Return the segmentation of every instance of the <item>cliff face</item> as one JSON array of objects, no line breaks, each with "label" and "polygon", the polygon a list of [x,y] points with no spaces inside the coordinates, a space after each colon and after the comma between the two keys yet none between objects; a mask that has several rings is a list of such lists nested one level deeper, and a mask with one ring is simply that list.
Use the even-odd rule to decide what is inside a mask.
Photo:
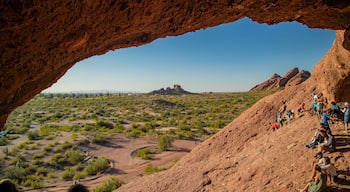
[{"label": "cliff face", "polygon": [[[0,85],[0,128],[4,123],[8,114],[16,107],[21,105],[54,83],[71,67],[77,62],[94,55],[103,54],[110,50],[146,44],[158,38],[177,35],[238,20],[244,17],[248,17],[259,23],[273,24],[286,21],[297,21],[313,28],[324,28],[338,30],[350,29],[350,10],[349,1],[343,0],[338,1],[326,0],[303,1],[297,0],[259,0],[231,1],[213,1],[209,0],[197,1],[123,0],[124,1],[107,0],[103,1],[87,0],[78,1],[70,0],[63,1],[59,0],[47,1],[42,0],[32,1],[13,0],[13,1],[0,1],[0,50],[1,54]],[[341,31],[343,41],[338,45],[350,49],[349,30],[345,34]],[[342,84],[346,87],[348,80],[343,78]]]}]

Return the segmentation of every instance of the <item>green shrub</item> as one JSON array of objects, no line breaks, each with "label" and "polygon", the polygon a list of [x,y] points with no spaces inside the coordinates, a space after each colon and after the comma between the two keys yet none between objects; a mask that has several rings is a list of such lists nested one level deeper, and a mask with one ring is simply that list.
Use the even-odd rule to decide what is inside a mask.
[{"label": "green shrub", "polygon": [[22,167],[10,166],[5,169],[5,177],[18,183],[21,183],[25,178],[27,174],[26,170],[23,168]]},{"label": "green shrub", "polygon": [[50,165],[55,167],[56,168],[60,167],[60,165],[66,163],[66,159],[61,155],[63,154],[56,154],[52,156],[50,161],[49,163]]},{"label": "green shrub", "polygon": [[158,167],[153,165],[149,163],[150,164],[147,164],[144,170],[146,174],[147,175],[148,175],[158,172],[165,170],[167,169],[165,168],[158,168]]},{"label": "green shrub", "polygon": [[39,133],[39,131],[35,130],[33,131],[28,131],[27,134],[29,140],[38,140],[40,138]]},{"label": "green shrub", "polygon": [[92,141],[93,143],[100,144],[106,143],[108,138],[110,138],[106,135],[101,133],[97,133],[93,138]]},{"label": "green shrub", "polygon": [[111,192],[123,185],[125,182],[122,181],[114,177],[111,178],[111,179],[104,183],[100,186],[97,187],[92,190],[92,192]]},{"label": "green shrub", "polygon": [[100,172],[102,172],[108,169],[109,167],[110,161],[108,159],[101,157],[103,158],[98,158],[97,160],[93,161],[87,165],[84,169],[85,172],[89,175],[95,175]]},{"label": "green shrub", "polygon": [[26,187],[30,187],[32,189],[37,189],[42,187],[41,180],[40,182],[41,178],[42,177],[35,175],[29,175],[26,179],[22,184],[22,185]]},{"label": "green shrub", "polygon": [[52,179],[53,178],[57,178],[57,177],[56,173],[52,172],[48,172],[50,173],[47,173],[47,178]]},{"label": "green shrub", "polygon": [[167,135],[159,135],[158,138],[158,146],[161,151],[165,151],[169,149],[172,145],[173,139],[171,136]]},{"label": "green shrub", "polygon": [[153,157],[154,156],[149,148],[145,148],[143,149],[137,150],[136,152],[136,156],[142,159],[152,159]]},{"label": "green shrub", "polygon": [[43,167],[38,167],[36,170],[36,175],[40,175],[45,176],[48,174],[49,170],[47,168]]},{"label": "green shrub", "polygon": [[65,180],[72,180],[75,174],[75,170],[71,167],[65,167],[65,170],[62,174],[61,178]]},{"label": "green shrub", "polygon": [[66,160],[72,164],[76,164],[83,161],[84,159],[84,155],[81,151],[72,149],[71,149],[67,151],[66,150],[65,156],[64,154]]},{"label": "green shrub", "polygon": [[44,163],[43,161],[39,159],[36,159],[32,161],[32,165],[40,165]]},{"label": "green shrub", "polygon": [[9,142],[7,138],[5,137],[0,137],[0,146],[4,146],[8,144]]},{"label": "green shrub", "polygon": [[85,172],[76,172],[73,177],[73,180],[79,180],[83,179],[87,177],[87,173]]}]

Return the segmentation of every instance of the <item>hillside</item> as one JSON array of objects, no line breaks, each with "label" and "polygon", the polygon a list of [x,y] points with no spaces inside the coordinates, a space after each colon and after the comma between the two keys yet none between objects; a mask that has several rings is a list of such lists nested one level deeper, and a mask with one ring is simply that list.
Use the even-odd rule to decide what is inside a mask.
[{"label": "hillside", "polygon": [[[165,191],[169,192],[176,191],[213,191],[217,192],[236,191],[295,191],[304,187],[309,180],[311,173],[311,162],[316,151],[305,147],[321,121],[307,112],[301,117],[296,119],[290,124],[281,128],[273,133],[269,124],[275,120],[277,112],[283,101],[286,101],[287,109],[296,109],[301,102],[305,102],[308,109],[310,107],[313,93],[323,93],[324,97],[329,101],[347,98],[345,92],[339,92],[335,82],[346,82],[346,75],[337,75],[347,73],[350,67],[343,65],[342,69],[335,67],[344,63],[350,63],[350,53],[340,46],[343,40],[342,32],[337,32],[337,39],[328,53],[316,66],[310,78],[301,84],[287,87],[283,90],[262,99],[235,119],[221,131],[196,147],[175,166],[168,171],[138,179],[121,187],[116,191]],[[350,141],[349,134],[343,134],[342,122],[337,122],[333,125],[333,131],[337,138],[338,146],[337,151],[328,155],[339,171],[341,180],[337,185],[331,185],[332,191],[350,191],[350,183],[348,177],[350,173]]]}]

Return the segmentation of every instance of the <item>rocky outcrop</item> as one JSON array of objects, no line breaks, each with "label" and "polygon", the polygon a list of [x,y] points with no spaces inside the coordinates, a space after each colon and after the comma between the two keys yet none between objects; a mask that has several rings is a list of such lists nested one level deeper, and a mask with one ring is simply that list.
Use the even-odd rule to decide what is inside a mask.
[{"label": "rocky outcrop", "polygon": [[274,74],[267,80],[257,85],[250,89],[252,90],[249,91],[255,91],[259,90],[275,88],[280,87],[279,85],[279,81],[283,78],[281,76],[275,73],[276,74]]},{"label": "rocky outcrop", "polygon": [[294,68],[289,71],[282,77],[277,74],[273,74],[271,78],[253,87],[250,91],[254,91],[266,89],[271,89],[284,87],[286,86],[297,85],[301,83],[310,77],[310,73],[307,71],[301,70],[300,73],[298,68]]},{"label": "rocky outcrop", "polygon": [[177,95],[188,94],[192,94],[191,92],[185,91],[180,85],[176,85],[176,83],[173,87],[173,88],[168,87],[166,88],[162,88],[158,90],[155,90],[147,94],[156,95]]},{"label": "rocky outcrop", "polygon": [[289,79],[285,85],[285,87],[298,85],[305,81],[307,79],[311,76],[311,73],[307,71],[302,70],[299,72],[294,76]]},{"label": "rocky outcrop", "polygon": [[[350,8],[349,1],[343,0],[338,1],[326,0],[311,1],[283,0],[210,1],[212,0],[193,1],[125,0],[121,1],[109,0],[101,1],[85,0],[27,1],[14,0],[12,1],[0,1],[0,50],[1,54],[0,83],[0,127],[4,124],[7,116],[14,108],[21,105],[57,81],[70,68],[77,62],[89,57],[106,53],[110,50],[146,44],[158,38],[180,35],[189,32],[238,20],[244,17],[248,17],[257,22],[271,24],[287,21],[297,21],[313,28],[322,28],[338,30],[350,30]],[[350,49],[349,31],[342,32],[342,42],[338,42],[343,48]],[[347,85],[350,78],[342,84]]]}]

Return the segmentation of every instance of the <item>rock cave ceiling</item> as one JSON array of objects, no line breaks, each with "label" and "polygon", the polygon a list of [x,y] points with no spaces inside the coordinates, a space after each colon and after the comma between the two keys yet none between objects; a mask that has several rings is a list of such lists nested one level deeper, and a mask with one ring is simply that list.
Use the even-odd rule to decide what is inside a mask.
[{"label": "rock cave ceiling", "polygon": [[175,36],[201,29],[235,21],[247,17],[259,23],[275,24],[281,22],[297,21],[306,25],[311,28],[317,28],[337,30],[345,30],[342,44],[345,49],[350,50],[350,1],[346,0],[241,0],[180,0],[176,1],[152,0],[84,0],[79,1],[71,0],[2,0],[0,4],[0,42],[1,58],[0,81],[0,129],[4,124],[9,114],[12,110],[28,101],[43,90],[49,87],[64,75],[66,71],[79,61],[92,56],[103,54],[110,50],[146,44],[158,38],[169,36]]}]

